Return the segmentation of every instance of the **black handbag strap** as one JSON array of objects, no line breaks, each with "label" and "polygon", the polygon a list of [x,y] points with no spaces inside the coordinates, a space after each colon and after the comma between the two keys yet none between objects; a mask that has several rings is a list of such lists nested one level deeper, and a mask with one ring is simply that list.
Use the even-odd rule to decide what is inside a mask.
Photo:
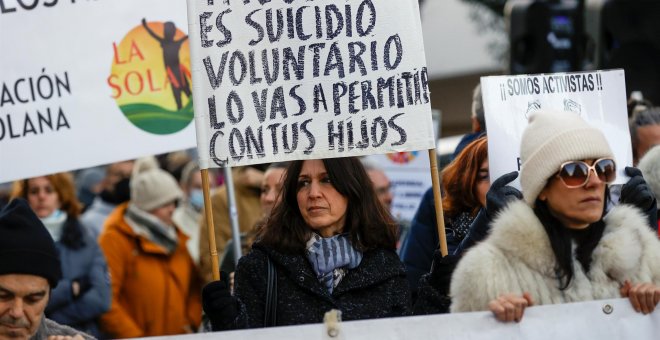
[{"label": "black handbag strap", "polygon": [[269,327],[276,326],[277,292],[277,274],[275,266],[270,258],[267,255],[267,281],[266,302],[264,322],[264,327]]}]

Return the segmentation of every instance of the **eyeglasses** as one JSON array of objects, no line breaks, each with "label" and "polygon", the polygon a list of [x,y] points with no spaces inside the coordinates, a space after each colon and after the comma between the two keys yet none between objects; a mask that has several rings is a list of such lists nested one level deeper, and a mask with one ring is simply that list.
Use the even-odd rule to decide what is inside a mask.
[{"label": "eyeglasses", "polygon": [[568,188],[576,188],[584,186],[589,180],[592,169],[601,181],[607,184],[612,183],[616,177],[616,165],[614,160],[609,158],[602,158],[595,161],[590,165],[583,161],[569,161],[562,164],[557,175]]}]

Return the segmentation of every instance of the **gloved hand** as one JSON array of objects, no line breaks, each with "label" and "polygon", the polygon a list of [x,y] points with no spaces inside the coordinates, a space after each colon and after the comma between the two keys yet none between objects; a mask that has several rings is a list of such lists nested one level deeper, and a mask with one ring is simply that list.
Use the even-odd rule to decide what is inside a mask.
[{"label": "gloved hand", "polygon": [[202,301],[203,309],[210,321],[214,331],[222,330],[226,329],[225,325],[229,324],[235,320],[239,313],[238,300],[230,294],[229,276],[225,271],[221,271],[221,281],[213,281],[204,286],[202,293]]},{"label": "gloved hand", "polygon": [[511,201],[522,199],[523,197],[522,193],[517,189],[506,185],[518,177],[518,171],[514,171],[503,175],[494,181],[486,195],[486,211],[488,218],[492,220],[502,208],[503,208]]},{"label": "gloved hand", "polygon": [[440,250],[434,250],[433,259],[429,280],[430,285],[436,289],[441,295],[448,295],[451,281],[451,277],[461,256],[453,255],[442,256]]},{"label": "gloved hand", "polygon": [[620,202],[633,205],[646,212],[652,207],[655,207],[656,203],[655,197],[652,191],[644,179],[642,173],[639,169],[632,167],[626,167],[625,172],[631,179],[623,185],[621,191]]}]

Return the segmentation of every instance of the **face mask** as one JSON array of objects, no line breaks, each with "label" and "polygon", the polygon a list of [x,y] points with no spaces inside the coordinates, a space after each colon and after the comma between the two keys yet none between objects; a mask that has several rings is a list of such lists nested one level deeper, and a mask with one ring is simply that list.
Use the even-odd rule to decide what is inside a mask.
[{"label": "face mask", "polygon": [[189,200],[190,204],[197,210],[200,211],[204,206],[204,202],[203,191],[200,189],[192,189],[190,193]]}]

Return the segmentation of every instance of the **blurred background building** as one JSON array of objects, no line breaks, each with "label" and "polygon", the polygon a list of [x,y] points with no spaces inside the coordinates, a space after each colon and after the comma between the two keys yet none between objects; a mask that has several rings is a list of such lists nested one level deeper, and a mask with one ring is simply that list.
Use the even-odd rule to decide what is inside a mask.
[{"label": "blurred background building", "polygon": [[449,136],[470,131],[469,110],[471,91],[481,75],[563,72],[621,68],[625,70],[627,97],[634,91],[639,91],[645,99],[657,105],[660,100],[660,4],[658,0],[441,0],[421,0],[421,12],[428,67],[431,80],[432,106],[442,112],[441,137]]},{"label": "blurred background building", "polygon": [[427,62],[429,72],[432,107],[441,111],[442,120],[440,136],[445,137],[469,132],[471,127],[470,116],[473,89],[481,76],[488,75],[502,74],[505,65],[504,52],[507,42],[503,19],[485,6],[462,0],[426,0],[421,3],[421,13]]}]

